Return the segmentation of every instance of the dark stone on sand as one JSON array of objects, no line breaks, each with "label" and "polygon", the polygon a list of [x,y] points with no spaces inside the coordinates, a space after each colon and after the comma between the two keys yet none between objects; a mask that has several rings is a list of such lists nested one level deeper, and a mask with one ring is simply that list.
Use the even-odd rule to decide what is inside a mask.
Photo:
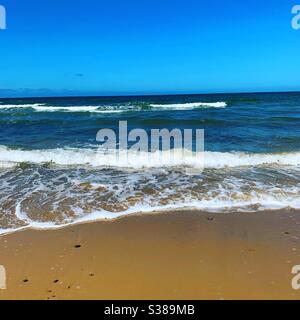
[{"label": "dark stone on sand", "polygon": [[59,280],[55,280],[52,282],[57,283],[59,282]]},{"label": "dark stone on sand", "polygon": [[74,248],[79,249],[77,248],[81,248],[81,245],[75,245]]}]

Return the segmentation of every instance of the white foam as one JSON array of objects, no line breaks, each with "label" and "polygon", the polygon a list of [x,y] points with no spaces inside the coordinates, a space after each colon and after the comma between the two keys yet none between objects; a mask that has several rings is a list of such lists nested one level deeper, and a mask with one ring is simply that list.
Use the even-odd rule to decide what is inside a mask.
[{"label": "white foam", "polygon": [[300,166],[300,152],[280,153],[265,154],[261,153],[255,153],[233,152],[205,152],[204,159],[206,169],[207,168],[217,168],[251,166],[267,165],[274,164],[288,166]]},{"label": "white foam", "polygon": [[[119,106],[109,106],[105,105],[91,106],[47,106],[43,104],[30,104],[16,105],[10,104],[12,105],[0,105],[0,109],[4,109],[6,110],[22,108],[28,109],[32,109],[38,112],[80,112],[103,113],[120,113],[134,110],[138,111],[142,109],[140,106],[127,105]],[[160,109],[183,110],[189,110],[202,107],[205,108],[224,108],[227,106],[226,102],[222,102],[208,103],[199,102],[197,103],[173,104],[151,104],[150,107]]]},{"label": "white foam", "polygon": [[122,113],[129,110],[113,109],[113,107],[107,107],[109,106],[101,107],[105,109],[103,109],[102,110],[100,106],[77,106],[73,107],[73,106],[68,107],[64,107],[40,106],[33,106],[35,107],[31,107],[36,111],[41,112],[81,112],[100,113],[107,114],[118,113]]},{"label": "white foam", "polygon": [[2,146],[0,149],[0,166],[3,168],[19,164],[23,162],[37,164],[42,164],[51,162],[57,165],[65,166],[86,165],[96,167],[142,168],[160,167],[167,166],[180,166],[184,165],[188,166],[197,167],[203,166],[203,161],[201,156],[197,156],[191,152],[186,151],[184,156],[180,150],[175,150],[175,152],[159,151],[152,153],[143,152],[139,153],[129,151],[125,151],[106,153],[101,149],[60,149],[38,150],[13,150]]},{"label": "white foam", "polygon": [[101,109],[97,110],[96,109],[95,113],[101,113],[105,114],[108,113],[106,114],[118,113],[122,113],[130,110],[99,110]]},{"label": "white foam", "polygon": [[[0,229],[0,235],[10,233],[24,229],[30,228],[40,230],[60,229],[69,226],[83,223],[117,219],[118,218],[135,214],[144,214],[158,212],[168,212],[172,210],[196,210],[214,213],[223,212],[253,212],[258,210],[262,211],[269,210],[296,209],[300,209],[300,203],[299,199],[276,199],[276,197],[268,196],[263,197],[254,197],[247,201],[235,201],[228,199],[221,200],[219,199],[213,199],[197,201],[183,202],[165,205],[137,205],[121,212],[111,212],[104,210],[95,211],[86,215],[80,210],[81,215],[70,222],[67,221],[63,224],[56,224],[53,222],[44,222],[34,221],[28,217],[26,213],[22,212],[20,203],[16,206],[16,217],[21,221],[27,224],[27,226],[14,229]],[[252,209],[254,205],[256,209]]]},{"label": "white foam", "polygon": [[9,161],[10,162],[4,161],[0,161],[0,169],[8,168],[12,168],[16,166],[16,163]]},{"label": "white foam", "polygon": [[10,228],[6,229],[0,228],[0,236],[3,235],[14,233],[18,231],[20,231],[30,228],[29,224],[28,226],[21,227],[17,228]]},{"label": "white foam", "polygon": [[300,166],[300,152],[273,154],[266,154],[244,153],[239,152],[233,153],[212,152],[194,153],[187,151],[175,150],[175,152],[161,151],[152,153],[142,152],[140,153],[120,151],[118,155],[115,153],[106,154],[102,149],[83,149],[79,148],[39,150],[16,150],[10,149],[4,146],[0,146],[0,168],[9,168],[24,162],[36,164],[41,164],[51,162],[57,165],[66,166],[86,165],[96,167],[143,168],[185,166],[195,168],[218,168],[267,165]]},{"label": "white foam", "polygon": [[175,104],[151,104],[151,107],[156,108],[165,108],[177,110],[188,110],[202,107],[211,108],[223,108],[227,107],[227,103],[225,102],[217,102],[213,103],[203,102],[198,102],[196,103]]},{"label": "white foam", "polygon": [[56,112],[60,111],[77,112],[95,112],[95,111],[100,108],[97,106],[74,106],[70,107],[66,106],[33,106],[32,108],[37,111],[42,112]]},{"label": "white foam", "polygon": [[104,110],[98,109],[102,107],[100,106],[46,106],[42,104],[26,104],[22,105],[0,105],[0,109],[19,109],[17,108],[26,109],[32,109],[38,112],[90,112],[105,113],[124,112],[121,110],[116,110],[112,109],[115,107],[107,106],[102,106]]},{"label": "white foam", "polygon": [[11,105],[0,105],[0,109],[6,109],[23,108],[38,108],[44,106],[41,104],[24,104],[20,105],[22,104],[15,105],[9,104]]}]

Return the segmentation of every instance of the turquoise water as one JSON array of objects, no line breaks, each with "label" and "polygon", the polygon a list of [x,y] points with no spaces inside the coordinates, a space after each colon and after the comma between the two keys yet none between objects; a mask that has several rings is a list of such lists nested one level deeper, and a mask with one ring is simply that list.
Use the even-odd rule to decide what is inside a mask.
[{"label": "turquoise water", "polygon": [[[274,93],[270,94],[235,94],[170,96],[54,98],[32,99],[0,99],[0,230],[6,232],[29,226],[43,228],[55,227],[66,224],[104,218],[113,218],[131,213],[187,207],[213,211],[250,211],[285,208],[299,208],[300,174],[300,93]],[[188,165],[179,161],[175,165],[166,163],[161,166],[146,162],[114,165],[104,153],[99,152],[101,145],[95,140],[98,130],[108,127],[118,132],[119,121],[128,120],[128,129],[142,128],[148,132],[152,129],[205,129],[205,168],[203,172],[196,166]]]}]

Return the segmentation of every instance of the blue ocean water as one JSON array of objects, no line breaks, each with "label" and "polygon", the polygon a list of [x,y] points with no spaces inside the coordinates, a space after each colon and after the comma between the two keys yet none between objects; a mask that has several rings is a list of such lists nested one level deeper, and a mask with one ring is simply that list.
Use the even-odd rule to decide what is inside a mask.
[{"label": "blue ocean water", "polygon": [[[300,150],[300,142],[299,138],[300,130],[300,93],[268,93],[266,94],[193,95],[177,96],[112,97],[25,99],[0,99],[0,119],[1,129],[0,144],[13,148],[36,149],[48,149],[60,147],[81,147],[96,144],[95,137],[97,131],[102,128],[109,128],[118,129],[118,121],[127,120],[130,128],[143,128],[147,130],[154,128],[203,128],[206,132],[206,150],[214,151],[278,152]],[[227,108],[213,107],[216,102],[226,102]],[[209,104],[196,107],[188,105],[200,102]],[[162,105],[159,107],[152,107],[152,105]]]},{"label": "blue ocean water", "polygon": [[[26,99],[0,99],[0,231],[5,232],[28,226],[46,228],[82,221],[105,218],[113,218],[135,212],[182,208],[194,208],[213,211],[247,211],[286,208],[299,208],[300,174],[300,93],[260,93],[252,94],[191,95],[165,96],[109,97],[44,98]],[[205,168],[202,172],[195,167],[187,172],[185,163],[160,166],[142,163],[130,167],[120,164],[116,167],[105,154],[99,154],[99,144],[96,140],[96,134],[100,129],[109,128],[118,132],[119,121],[128,121],[128,130],[141,128],[149,132],[153,129],[205,129]]]}]

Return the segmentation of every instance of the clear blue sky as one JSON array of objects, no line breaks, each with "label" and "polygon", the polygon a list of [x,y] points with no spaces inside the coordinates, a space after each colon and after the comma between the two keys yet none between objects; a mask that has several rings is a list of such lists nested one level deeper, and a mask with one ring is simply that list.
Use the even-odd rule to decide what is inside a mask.
[{"label": "clear blue sky", "polygon": [[0,96],[99,95],[106,94],[185,93],[300,90],[300,31],[293,30],[291,26],[291,9],[293,5],[300,4],[299,0],[130,0],[0,0],[0,4],[6,5],[8,30],[0,30]]}]

